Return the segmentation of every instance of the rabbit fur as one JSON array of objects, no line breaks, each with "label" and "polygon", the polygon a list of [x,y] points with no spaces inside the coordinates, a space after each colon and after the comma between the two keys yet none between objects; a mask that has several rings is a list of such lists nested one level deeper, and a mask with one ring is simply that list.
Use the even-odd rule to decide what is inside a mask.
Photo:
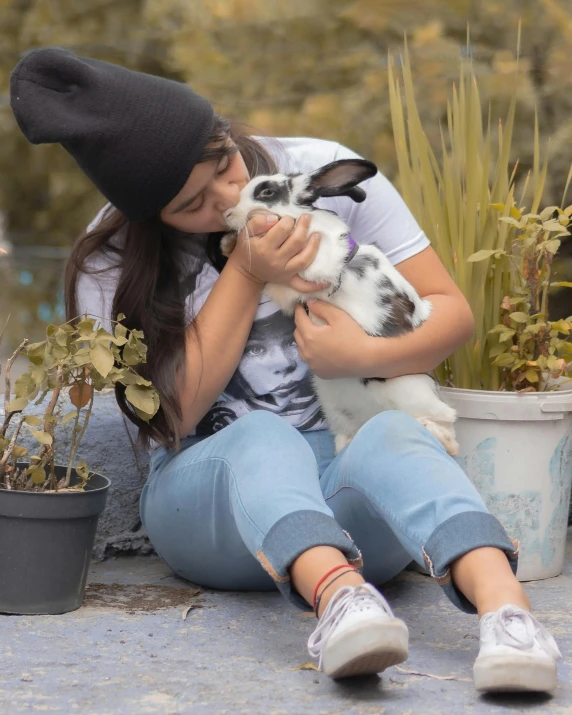
[{"label": "rabbit fur", "polygon": [[[347,159],[333,162],[309,174],[281,174],[254,177],[242,190],[239,203],[224,213],[230,231],[221,240],[222,254],[229,257],[236,245],[237,236],[256,213],[271,213],[296,219],[306,212],[313,217],[307,233],[319,232],[322,236],[317,254],[311,264],[298,274],[307,281],[330,283],[328,287],[310,294],[303,294],[286,285],[267,283],[263,292],[288,315],[293,315],[296,303],[304,304],[309,297],[321,299],[345,311],[371,336],[395,337],[413,330],[428,318],[432,307],[397,270],[376,245],[355,244],[345,223],[332,211],[315,208],[313,204],[318,198],[328,196],[348,196],[359,203],[367,196],[357,185],[377,173],[376,165],[366,160]],[[456,412],[439,398],[434,380],[427,373],[390,378],[356,378],[323,379],[313,374],[313,384],[329,427],[335,437],[335,453],[339,453],[371,417],[384,410],[402,410],[418,420],[444,447],[451,456],[459,453],[454,428]],[[310,317],[315,325],[323,325],[324,321],[311,313]]]}]

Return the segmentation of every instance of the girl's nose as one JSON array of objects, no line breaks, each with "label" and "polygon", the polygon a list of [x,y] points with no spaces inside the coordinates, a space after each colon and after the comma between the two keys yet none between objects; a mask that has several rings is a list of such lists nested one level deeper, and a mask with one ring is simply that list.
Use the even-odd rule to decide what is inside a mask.
[{"label": "girl's nose", "polygon": [[215,199],[217,207],[220,211],[224,211],[237,205],[240,198],[240,191],[238,187],[235,183],[230,183],[220,181],[222,182],[217,182],[217,186],[215,188]]}]

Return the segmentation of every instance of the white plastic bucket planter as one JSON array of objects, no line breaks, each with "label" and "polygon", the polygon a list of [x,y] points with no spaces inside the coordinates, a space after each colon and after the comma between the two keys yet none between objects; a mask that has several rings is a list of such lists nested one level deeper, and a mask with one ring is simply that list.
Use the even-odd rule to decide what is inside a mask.
[{"label": "white plastic bucket planter", "polygon": [[520,581],[536,580],[558,576],[563,569],[572,477],[572,390],[524,394],[460,389],[440,387],[441,398],[459,412],[456,429],[460,450],[457,460],[481,494],[488,508],[502,523],[510,537],[521,542],[517,575]]}]

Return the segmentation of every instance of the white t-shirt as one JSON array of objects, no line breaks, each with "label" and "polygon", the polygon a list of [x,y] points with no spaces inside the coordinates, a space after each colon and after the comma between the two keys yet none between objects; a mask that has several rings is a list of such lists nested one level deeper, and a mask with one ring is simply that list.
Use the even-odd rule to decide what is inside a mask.
[{"label": "white t-shirt", "polygon": [[[293,336],[295,328],[294,319],[283,315],[276,304],[262,296],[244,352],[236,371],[223,393],[191,434],[208,435],[220,430],[242,415],[256,409],[265,409],[276,413],[300,431],[325,428],[324,419],[312,390],[309,369],[299,356]],[[315,206],[334,210],[347,225],[356,243],[376,244],[395,266],[431,245],[401,197],[389,181],[378,172],[375,176],[360,184],[368,197],[360,204],[347,197],[330,197],[318,199]],[[282,172],[309,172],[338,159],[362,157],[336,142],[311,138],[257,139],[272,154]],[[108,329],[112,303],[119,269],[113,268],[105,273],[96,275],[80,274],[77,292],[79,312],[102,317],[102,326]],[[199,272],[194,292],[187,298],[187,318],[189,322],[204,304],[219,274],[207,261]],[[98,256],[90,260],[90,267],[102,268],[111,264],[108,258]],[[91,225],[90,229],[100,220],[101,212]]]}]

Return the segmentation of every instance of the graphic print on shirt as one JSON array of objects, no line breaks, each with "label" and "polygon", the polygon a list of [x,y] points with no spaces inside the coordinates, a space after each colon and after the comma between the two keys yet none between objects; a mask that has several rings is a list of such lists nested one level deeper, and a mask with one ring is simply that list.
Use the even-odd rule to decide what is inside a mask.
[{"label": "graphic print on shirt", "polygon": [[222,395],[196,427],[196,435],[210,435],[225,427],[241,416],[255,410],[265,409],[281,417],[300,430],[316,429],[323,425],[324,418],[313,391],[309,367],[300,359],[294,337],[295,324],[292,317],[285,316],[273,302],[263,299],[254,321],[239,365]]}]

